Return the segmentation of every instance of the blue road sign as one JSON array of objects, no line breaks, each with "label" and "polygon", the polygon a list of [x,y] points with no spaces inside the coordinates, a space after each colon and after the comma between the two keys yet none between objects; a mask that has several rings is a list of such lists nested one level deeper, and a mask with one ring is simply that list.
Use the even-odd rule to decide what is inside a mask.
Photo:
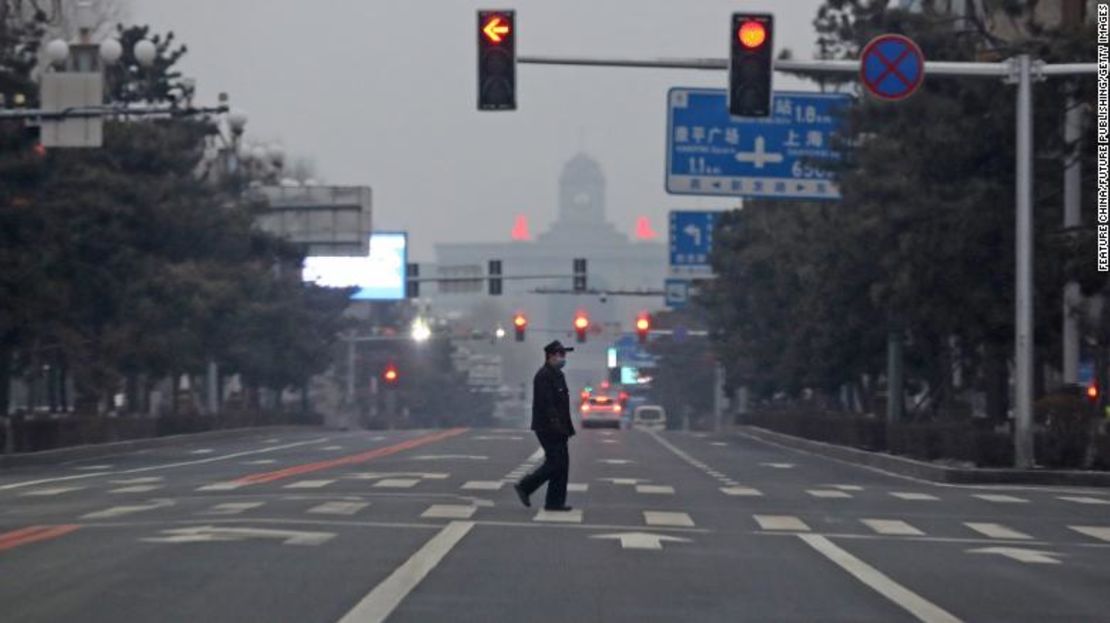
[{"label": "blue road sign", "polygon": [[924,79],[925,71],[923,53],[913,40],[902,35],[886,34],[874,38],[865,47],[860,56],[860,79],[865,88],[872,96],[885,100],[900,100],[910,96],[916,91]]},{"label": "blue road sign", "polygon": [[664,284],[665,300],[666,306],[673,309],[677,309],[685,306],[689,299],[689,281],[682,279],[666,279]]},{"label": "blue road sign", "polygon": [[850,95],[795,92],[776,92],[773,98],[772,115],[766,118],[733,118],[728,113],[725,89],[672,88],[668,94],[666,189],[669,193],[680,194],[819,199],[838,199],[840,191],[830,174],[812,166],[809,160],[837,160],[841,155],[832,149],[831,140],[840,123],[837,112],[852,103]]},{"label": "blue road sign", "polygon": [[670,265],[674,267],[706,272],[710,271],[709,257],[713,247],[714,226],[720,212],[706,211],[672,211],[669,215],[669,249]]},{"label": "blue road sign", "polygon": [[1094,381],[1094,361],[1090,359],[1084,359],[1080,361],[1077,372],[1077,382],[1082,385],[1086,386],[1091,385]]}]

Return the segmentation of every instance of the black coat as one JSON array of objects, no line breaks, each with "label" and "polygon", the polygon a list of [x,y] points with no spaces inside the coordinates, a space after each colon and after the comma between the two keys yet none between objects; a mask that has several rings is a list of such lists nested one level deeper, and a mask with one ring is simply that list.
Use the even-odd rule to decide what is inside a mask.
[{"label": "black coat", "polygon": [[540,434],[569,437],[575,434],[570,414],[570,397],[564,374],[559,370],[546,364],[535,374],[533,385],[532,430]]}]

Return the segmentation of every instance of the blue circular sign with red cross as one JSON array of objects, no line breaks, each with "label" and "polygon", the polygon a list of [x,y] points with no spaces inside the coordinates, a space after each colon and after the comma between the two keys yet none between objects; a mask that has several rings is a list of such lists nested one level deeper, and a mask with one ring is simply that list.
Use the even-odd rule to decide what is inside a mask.
[{"label": "blue circular sign with red cross", "polygon": [[925,72],[925,63],[923,53],[914,41],[902,35],[892,34],[884,34],[874,38],[864,48],[860,57],[860,78],[867,91],[876,98],[893,101],[907,98],[915,92],[923,81]]}]

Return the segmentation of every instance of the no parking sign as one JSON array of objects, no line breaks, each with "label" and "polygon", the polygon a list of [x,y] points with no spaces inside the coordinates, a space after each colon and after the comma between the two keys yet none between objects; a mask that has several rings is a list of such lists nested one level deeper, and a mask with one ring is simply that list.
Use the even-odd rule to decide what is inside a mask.
[{"label": "no parking sign", "polygon": [[892,34],[885,34],[874,38],[864,48],[860,57],[860,79],[866,89],[872,96],[882,100],[895,101],[905,99],[914,93],[923,81],[925,73],[925,63],[923,53],[914,41],[902,35]]}]

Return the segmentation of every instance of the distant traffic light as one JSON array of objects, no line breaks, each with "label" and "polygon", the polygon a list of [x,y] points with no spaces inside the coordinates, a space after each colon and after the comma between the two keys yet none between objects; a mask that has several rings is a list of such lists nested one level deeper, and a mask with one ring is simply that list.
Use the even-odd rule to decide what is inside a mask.
[{"label": "distant traffic light", "polygon": [[584,258],[575,258],[573,261],[573,290],[576,292],[583,292],[587,290],[587,260]]},{"label": "distant traffic light", "polygon": [[382,374],[382,378],[387,386],[395,386],[399,380],[399,372],[394,364],[389,363]]},{"label": "distant traffic light", "polygon": [[641,344],[646,343],[651,326],[650,317],[648,314],[644,313],[637,317],[635,325],[636,330],[639,341]]},{"label": "distant traffic light", "polygon": [[525,315],[521,313],[517,313],[513,319],[513,323],[515,331],[515,337],[517,342],[521,342],[525,341],[525,334],[528,321]]},{"label": "distant traffic light", "polygon": [[478,11],[478,110],[516,110],[515,83],[515,12],[511,10]]},{"label": "distant traffic light", "polygon": [[1097,404],[1099,399],[1099,388],[1096,382],[1092,382],[1086,389],[1086,395],[1089,402],[1093,404]]},{"label": "distant traffic light", "polygon": [[419,278],[419,263],[408,263],[406,267],[407,276],[405,286],[406,286],[405,297],[409,299],[420,297],[420,282],[415,280]]},{"label": "distant traffic light", "polygon": [[730,115],[744,117],[768,117],[771,113],[773,61],[773,16],[769,14],[755,14],[733,13],[730,34],[730,52],[728,106]]},{"label": "distant traffic light", "polygon": [[576,315],[574,322],[574,327],[577,337],[577,342],[582,343],[586,342],[586,333],[590,325],[589,317],[583,312],[581,312]]},{"label": "distant traffic light", "polygon": [[502,294],[502,287],[503,285],[501,277],[502,273],[502,262],[499,260],[490,260],[488,263],[489,282],[488,283],[488,291],[490,295],[498,296]]}]

